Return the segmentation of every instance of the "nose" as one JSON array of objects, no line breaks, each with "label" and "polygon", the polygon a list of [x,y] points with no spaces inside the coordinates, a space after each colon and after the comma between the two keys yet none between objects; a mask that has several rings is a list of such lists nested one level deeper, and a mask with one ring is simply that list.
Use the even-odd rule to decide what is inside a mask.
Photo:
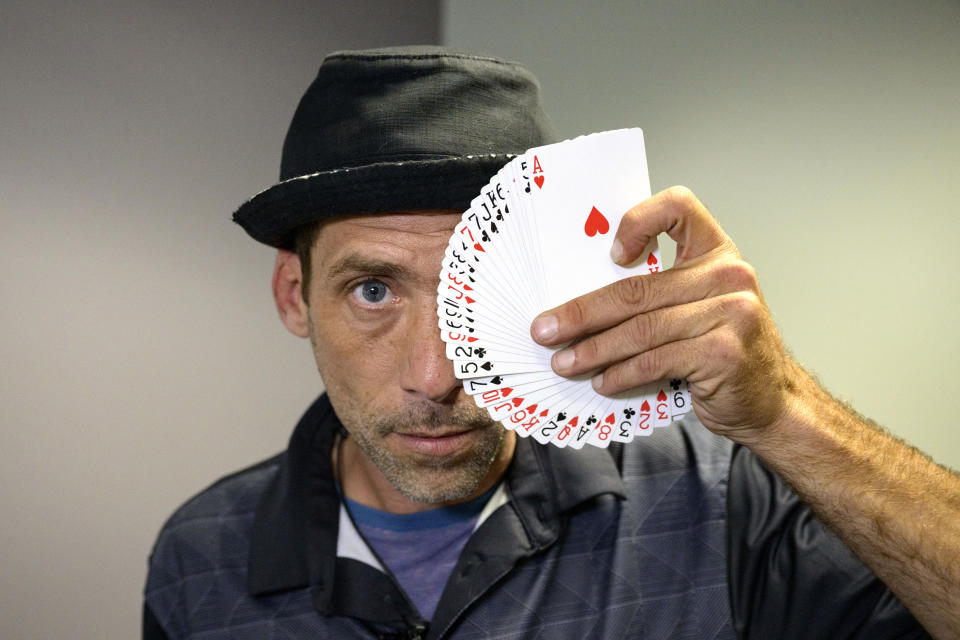
[{"label": "nose", "polygon": [[410,330],[406,333],[407,339],[404,369],[401,373],[401,383],[405,391],[437,403],[452,404],[456,399],[461,383],[454,375],[453,363],[446,356],[446,345],[441,339],[441,334],[438,326],[437,305],[435,299],[424,300],[419,312],[411,320]]}]

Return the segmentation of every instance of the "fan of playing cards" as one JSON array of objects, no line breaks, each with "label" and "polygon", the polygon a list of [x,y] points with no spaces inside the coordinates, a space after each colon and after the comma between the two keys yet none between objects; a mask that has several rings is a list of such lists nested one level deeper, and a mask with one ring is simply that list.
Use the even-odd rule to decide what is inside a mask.
[{"label": "fan of playing cards", "polygon": [[623,269],[608,257],[613,236],[625,211],[651,194],[641,129],[625,129],[594,134],[529,150],[506,164],[479,193],[458,224],[445,253],[438,290],[439,325],[448,355],[468,394],[496,420],[522,436],[563,447],[606,446],[612,441],[626,442],[667,425],[690,410],[690,395],[685,381],[665,381],[610,398],[593,391],[589,375],[566,379],[552,372],[549,360],[556,349],[537,345],[530,336],[530,323],[541,312],[622,278],[661,271],[660,254],[655,241],[635,263]]}]

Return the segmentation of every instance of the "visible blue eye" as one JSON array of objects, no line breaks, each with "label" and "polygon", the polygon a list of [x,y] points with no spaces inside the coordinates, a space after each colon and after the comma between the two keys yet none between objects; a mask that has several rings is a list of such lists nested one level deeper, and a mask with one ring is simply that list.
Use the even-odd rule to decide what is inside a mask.
[{"label": "visible blue eye", "polygon": [[375,280],[370,280],[360,284],[353,290],[353,294],[360,300],[369,304],[380,304],[387,300],[391,293],[389,287],[381,281]]}]

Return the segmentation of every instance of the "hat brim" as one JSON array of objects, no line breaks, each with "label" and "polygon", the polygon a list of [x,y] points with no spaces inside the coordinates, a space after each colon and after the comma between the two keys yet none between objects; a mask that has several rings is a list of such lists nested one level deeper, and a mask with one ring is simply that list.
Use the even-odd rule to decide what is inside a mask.
[{"label": "hat brim", "polygon": [[255,240],[277,248],[292,249],[294,232],[303,225],[337,216],[450,209],[463,212],[496,172],[515,155],[511,154],[488,154],[457,157],[386,162],[314,173],[285,180],[257,194],[234,212],[233,219]]}]

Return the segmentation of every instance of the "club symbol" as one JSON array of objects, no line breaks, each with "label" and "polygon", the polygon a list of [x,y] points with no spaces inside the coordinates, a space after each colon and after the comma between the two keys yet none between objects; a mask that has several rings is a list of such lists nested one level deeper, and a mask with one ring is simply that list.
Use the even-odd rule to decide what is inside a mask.
[{"label": "club symbol", "polygon": [[485,356],[485,349],[483,348],[478,348],[474,350],[474,353],[477,357],[482,358]]},{"label": "club symbol", "polygon": [[586,425],[591,425],[597,422],[597,418],[595,416],[591,415],[586,421]]},{"label": "club symbol", "polygon": [[681,380],[677,379],[672,379],[669,383],[673,390],[675,391],[679,390],[681,382]]},{"label": "club symbol", "polygon": [[481,237],[483,241],[484,242],[488,242],[490,238],[486,231],[483,231]]},{"label": "club symbol", "polygon": [[631,419],[636,412],[633,408],[628,408],[624,409],[624,414],[627,420]]},{"label": "club symbol", "polygon": [[474,331],[475,330],[471,327],[469,327],[467,328],[469,333],[473,333]]},{"label": "club symbol", "polygon": [[560,422],[566,419],[566,414],[563,412],[559,412],[561,413],[558,413],[555,420],[558,422]]},{"label": "club symbol", "polygon": [[[499,232],[497,227],[495,223],[491,223],[491,227],[490,228],[493,233],[497,233]],[[500,219],[499,216],[498,219]]]}]

